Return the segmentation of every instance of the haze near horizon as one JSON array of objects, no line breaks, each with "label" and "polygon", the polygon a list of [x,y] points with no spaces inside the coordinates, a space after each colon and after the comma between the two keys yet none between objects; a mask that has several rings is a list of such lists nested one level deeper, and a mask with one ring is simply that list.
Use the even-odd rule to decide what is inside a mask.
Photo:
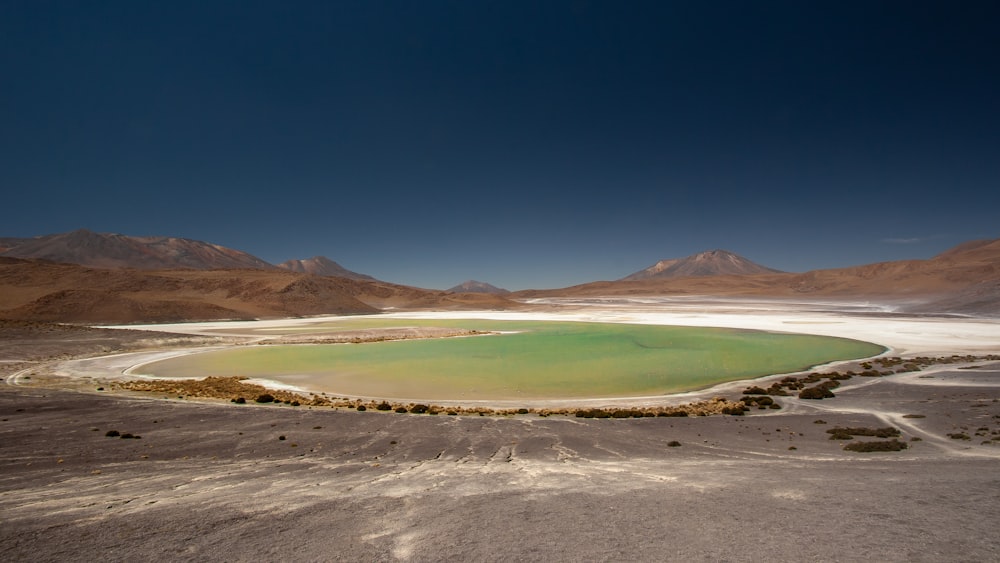
[{"label": "haze near horizon", "polygon": [[995,215],[1000,199],[1000,60],[996,56],[1000,7],[990,2],[711,3],[707,4],[562,2],[448,3],[301,2],[286,6],[182,2],[166,4],[31,2],[0,6],[0,112],[0,186],[4,187],[2,236],[25,237],[75,230],[193,238],[242,250],[274,263],[323,255],[356,272],[420,287],[446,288],[471,278],[509,289],[560,287],[602,279],[617,279],[663,260],[721,247],[772,268],[795,272],[933,255],[966,240],[998,237]]}]

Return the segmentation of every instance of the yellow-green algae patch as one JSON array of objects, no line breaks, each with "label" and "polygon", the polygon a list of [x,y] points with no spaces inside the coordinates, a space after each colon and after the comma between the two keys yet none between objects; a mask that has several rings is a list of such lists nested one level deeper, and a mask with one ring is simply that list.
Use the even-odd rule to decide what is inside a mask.
[{"label": "yellow-green algae patch", "polygon": [[[723,382],[802,370],[833,361],[870,357],[884,352],[883,346],[843,338],[734,329],[575,322],[367,319],[357,322],[344,321],[344,329],[427,326],[510,332],[497,335],[358,344],[253,346],[201,353],[148,364],[137,372],[164,377],[241,376],[271,379],[313,390],[353,396],[391,397],[418,400],[487,400],[649,396],[694,390]],[[314,329],[326,331],[337,329],[327,324]]]}]

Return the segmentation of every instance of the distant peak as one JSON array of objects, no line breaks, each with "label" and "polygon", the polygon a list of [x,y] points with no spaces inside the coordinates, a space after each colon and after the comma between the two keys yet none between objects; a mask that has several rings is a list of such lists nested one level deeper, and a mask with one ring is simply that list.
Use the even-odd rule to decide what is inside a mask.
[{"label": "distant peak", "polygon": [[447,292],[458,293],[478,293],[501,294],[509,293],[509,291],[505,289],[499,288],[488,283],[475,280],[468,280],[447,290]]},{"label": "distant peak", "polygon": [[722,275],[749,275],[769,273],[778,273],[779,271],[755,263],[730,251],[722,249],[714,249],[701,252],[684,258],[661,260],[652,266],[634,273],[622,279],[624,281],[636,281],[652,279],[660,279],[690,277],[700,277]]},{"label": "distant peak", "polygon": [[375,281],[374,277],[364,274],[357,273],[345,268],[336,262],[324,256],[315,256],[308,259],[293,259],[278,264],[279,268],[285,269],[290,271],[322,276],[330,276],[341,277],[358,280]]}]

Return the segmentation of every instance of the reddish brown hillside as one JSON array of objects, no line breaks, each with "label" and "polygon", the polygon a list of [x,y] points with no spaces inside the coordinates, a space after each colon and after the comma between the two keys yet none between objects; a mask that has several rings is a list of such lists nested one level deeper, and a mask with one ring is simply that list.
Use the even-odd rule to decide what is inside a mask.
[{"label": "reddish brown hillside", "polygon": [[215,270],[211,271],[171,270],[156,271],[91,269],[75,265],[5,260],[0,266],[0,318],[97,323],[154,322],[220,319],[239,319],[324,314],[369,313],[377,310],[353,297],[323,278],[285,272],[250,270]]},{"label": "reddish brown hillside", "polygon": [[99,323],[157,322],[229,319],[269,318],[331,314],[375,313],[384,308],[507,308],[518,305],[497,296],[461,296],[380,282],[308,275],[280,270],[166,270],[98,269],[40,261],[0,258],[0,318],[64,322]]}]

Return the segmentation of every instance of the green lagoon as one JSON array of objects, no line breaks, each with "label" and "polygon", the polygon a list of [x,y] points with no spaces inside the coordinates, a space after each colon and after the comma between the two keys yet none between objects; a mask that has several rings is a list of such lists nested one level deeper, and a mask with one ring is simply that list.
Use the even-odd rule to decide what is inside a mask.
[{"label": "green lagoon", "polygon": [[733,329],[579,322],[464,320],[411,320],[367,318],[320,324],[294,333],[413,326],[428,326],[505,332],[492,335],[350,344],[249,346],[201,353],[147,364],[135,372],[164,377],[239,376],[263,378],[336,395],[422,400],[475,400],[558,399],[649,396],[695,390],[723,382],[802,370],[827,362],[868,357],[884,352],[883,346],[842,338]]}]

